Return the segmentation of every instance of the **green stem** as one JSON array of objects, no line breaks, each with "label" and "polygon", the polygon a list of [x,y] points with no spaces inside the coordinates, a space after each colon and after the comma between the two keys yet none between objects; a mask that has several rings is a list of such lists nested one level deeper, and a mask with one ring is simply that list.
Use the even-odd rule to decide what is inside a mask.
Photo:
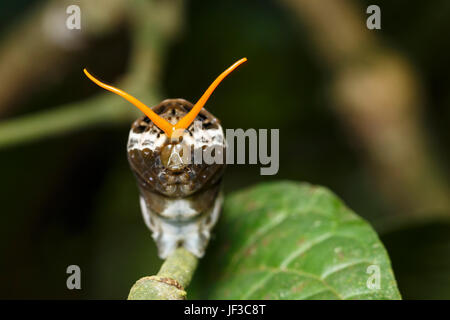
[{"label": "green stem", "polygon": [[156,276],[144,277],[140,279],[134,284],[129,293],[128,300],[182,300],[186,299],[186,293],[185,289],[189,284],[195,271],[198,261],[198,259],[190,252],[183,248],[178,248],[164,262]]}]

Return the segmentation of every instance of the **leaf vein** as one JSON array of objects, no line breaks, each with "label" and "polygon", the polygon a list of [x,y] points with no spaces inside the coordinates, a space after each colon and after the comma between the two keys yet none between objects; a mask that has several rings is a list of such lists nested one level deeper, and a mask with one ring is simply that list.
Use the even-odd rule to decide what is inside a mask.
[{"label": "leaf vein", "polygon": [[321,278],[324,279],[325,279],[333,274],[344,270],[350,267],[355,266],[359,264],[367,263],[368,264],[372,264],[373,262],[374,261],[362,260],[358,260],[356,261],[350,261],[352,262],[345,263],[338,265],[333,266],[321,274]]},{"label": "leaf vein", "polygon": [[265,271],[270,272],[269,274],[259,281],[253,286],[250,289],[247,293],[242,296],[242,299],[247,299],[256,291],[260,288],[266,283],[273,277],[277,274],[282,273],[287,273],[296,274],[305,277],[313,279],[319,282],[328,290],[342,300],[344,299],[340,294],[323,279],[316,275],[311,273],[306,272],[299,270],[290,269],[284,268],[286,269],[280,269],[265,267],[260,267],[262,268],[246,270],[246,272],[258,272]]},{"label": "leaf vein", "polygon": [[287,257],[284,259],[280,265],[280,268],[285,268],[296,258],[309,250],[316,245],[321,243],[325,241],[333,236],[333,233],[329,232],[324,234],[316,239],[313,240],[306,243],[302,246],[301,246]]}]

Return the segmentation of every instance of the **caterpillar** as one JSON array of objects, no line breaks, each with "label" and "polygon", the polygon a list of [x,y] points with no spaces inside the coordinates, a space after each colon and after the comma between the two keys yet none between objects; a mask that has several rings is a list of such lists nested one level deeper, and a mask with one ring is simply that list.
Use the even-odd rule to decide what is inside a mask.
[{"label": "caterpillar", "polygon": [[145,223],[150,230],[157,246],[159,258],[165,259],[177,248],[181,246],[198,257],[203,256],[211,235],[211,231],[219,217],[223,201],[221,185],[225,167],[225,161],[210,164],[192,162],[193,153],[204,150],[213,144],[221,146],[225,158],[226,143],[223,130],[218,119],[203,107],[220,82],[247,59],[243,57],[219,75],[195,104],[183,99],[167,99],[152,108],[147,106],[126,92],[95,79],[86,69],[83,70],[86,76],[97,85],[124,98],[142,111],[144,115],[135,120],[130,129],[127,147],[127,153],[129,164],[137,182],[140,194],[140,206]]}]

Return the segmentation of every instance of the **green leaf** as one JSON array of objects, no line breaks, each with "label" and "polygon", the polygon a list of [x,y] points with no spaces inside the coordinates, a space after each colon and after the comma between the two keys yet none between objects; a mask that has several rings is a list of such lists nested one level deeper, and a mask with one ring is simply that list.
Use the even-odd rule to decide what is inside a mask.
[{"label": "green leaf", "polygon": [[[188,293],[191,298],[224,299],[401,299],[387,254],[377,235],[369,224],[352,212],[333,193],[322,187],[290,182],[278,182],[262,184],[227,197],[221,219],[216,230],[216,237],[211,243],[193,281],[195,290]],[[374,264],[380,271],[380,289],[371,289],[366,284],[373,274],[366,270]]]}]

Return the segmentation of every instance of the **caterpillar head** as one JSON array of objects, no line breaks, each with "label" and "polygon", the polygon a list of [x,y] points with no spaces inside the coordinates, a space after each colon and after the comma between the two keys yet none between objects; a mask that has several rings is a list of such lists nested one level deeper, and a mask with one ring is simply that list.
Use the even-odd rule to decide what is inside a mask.
[{"label": "caterpillar head", "polygon": [[151,109],[138,100],[121,90],[101,82],[84,70],[85,74],[95,83],[103,88],[119,95],[131,102],[145,114],[134,122],[130,131],[127,149],[129,163],[139,183],[142,192],[155,192],[165,196],[179,198],[191,195],[202,189],[205,189],[218,183],[222,176],[225,166],[225,161],[210,164],[194,161],[197,154],[208,151],[208,147],[218,146],[214,150],[222,150],[221,156],[225,155],[225,142],[223,130],[217,118],[203,108],[211,94],[223,79],[247,59],[243,58],[236,62],[221,74],[209,87],[195,105],[183,99],[167,99]]}]

